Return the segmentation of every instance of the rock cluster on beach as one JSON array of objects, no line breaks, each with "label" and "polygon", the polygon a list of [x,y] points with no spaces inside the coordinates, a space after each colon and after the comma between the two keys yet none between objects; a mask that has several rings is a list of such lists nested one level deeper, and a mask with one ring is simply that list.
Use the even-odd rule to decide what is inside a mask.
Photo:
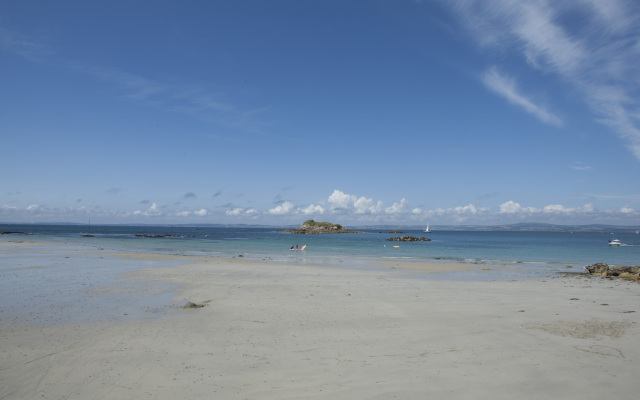
[{"label": "rock cluster on beach", "polygon": [[607,277],[616,277],[625,279],[632,280],[640,281],[640,266],[609,266],[605,263],[597,263],[592,265],[585,267],[585,272],[590,274],[601,275]]},{"label": "rock cluster on beach", "polygon": [[362,233],[364,232],[354,231],[344,228],[342,225],[328,222],[317,222],[313,220],[308,220],[303,223],[300,228],[292,229],[288,229],[284,230],[284,232],[296,234],[318,234],[341,233]]},{"label": "rock cluster on beach", "polygon": [[414,237],[410,235],[404,235],[400,237],[392,237],[385,240],[390,241],[404,241],[408,242],[419,241],[431,241],[431,239],[423,237]]}]

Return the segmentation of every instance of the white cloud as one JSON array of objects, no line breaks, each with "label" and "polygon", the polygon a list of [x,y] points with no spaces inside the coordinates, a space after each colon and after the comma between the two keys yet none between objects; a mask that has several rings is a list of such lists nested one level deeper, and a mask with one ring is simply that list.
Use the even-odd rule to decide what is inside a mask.
[{"label": "white cloud", "polygon": [[301,209],[302,214],[307,215],[318,214],[322,214],[326,211],[325,210],[322,206],[312,204],[307,207],[303,209]]},{"label": "white cloud", "polygon": [[590,166],[585,165],[584,166],[582,162],[576,162],[570,167],[573,169],[579,171],[585,171],[594,169]]},{"label": "white cloud", "polygon": [[160,208],[156,203],[152,203],[152,204],[143,214],[147,216],[158,216],[162,215],[162,212]]},{"label": "white cloud", "polygon": [[333,211],[348,212],[353,212],[356,214],[378,214],[384,212],[384,206],[381,201],[375,202],[371,198],[367,198],[363,196],[359,197],[349,194],[347,194],[337,189],[329,196],[328,201]]},{"label": "white cloud", "polygon": [[383,204],[380,200],[376,203],[370,198],[361,197],[354,201],[353,206],[356,214],[375,214],[380,213],[383,209]]},{"label": "white cloud", "polygon": [[239,216],[243,214],[244,212],[245,211],[241,208],[233,208],[233,209],[225,211],[225,214],[229,216]]},{"label": "white cloud", "polygon": [[194,215],[198,216],[203,217],[208,215],[208,211],[204,208],[193,212]]},{"label": "white cloud", "polygon": [[11,31],[5,28],[0,28],[0,47],[13,52],[33,62],[39,63],[54,55],[55,53],[52,48],[45,43],[43,38],[28,36],[22,34],[15,31]]},{"label": "white cloud", "polygon": [[511,214],[515,213],[520,212],[521,208],[522,208],[520,204],[513,201],[509,201],[500,205],[500,212],[503,213]]},{"label": "white cloud", "polygon": [[473,214],[477,213],[477,209],[476,208],[473,204],[470,204],[466,206],[458,206],[450,210],[453,210],[458,214],[468,213]]},{"label": "white cloud", "polygon": [[196,83],[187,81],[178,82],[170,77],[162,80],[153,79],[107,66],[92,64],[82,60],[65,59],[51,46],[47,45],[44,37],[29,37],[15,30],[5,28],[0,28],[0,47],[36,63],[59,67],[74,72],[80,73],[118,88],[123,99],[136,102],[146,106],[193,116],[203,121],[222,126],[240,129],[246,132],[257,132],[267,123],[260,117],[270,108],[267,106],[248,108],[238,106],[246,95],[243,91],[230,92],[211,85],[204,87],[201,82]]},{"label": "white cloud", "polygon": [[519,203],[513,201],[509,201],[500,205],[499,214],[506,214],[514,216],[531,217],[541,217],[545,214],[549,214],[569,216],[578,214],[585,215],[595,215],[599,212],[593,203],[586,204],[581,207],[566,207],[560,204],[553,204],[545,206],[541,209],[533,207],[524,207]]},{"label": "white cloud", "polygon": [[[478,44],[499,50],[502,59],[507,50],[515,50],[535,71],[558,77],[580,92],[585,102],[596,116],[596,120],[606,125],[622,138],[636,157],[640,160],[640,101],[637,96],[640,86],[636,69],[640,62],[640,6],[634,1],[610,1],[588,0],[566,2],[541,0],[519,1],[489,0],[457,0],[453,8]],[[488,87],[542,119],[557,124],[559,119],[521,95],[513,82],[491,69],[483,78]]]},{"label": "white cloud", "polygon": [[284,201],[279,205],[273,208],[268,210],[268,213],[274,215],[281,215],[290,214],[294,209],[294,204],[289,201]]},{"label": "white cloud", "polygon": [[[488,223],[496,214],[488,207],[479,207],[473,204],[469,204],[464,206],[458,206],[445,209],[441,208],[425,211],[419,208],[415,208],[411,212],[414,221],[421,223],[437,221],[441,224],[460,223],[481,223],[483,222]],[[399,215],[406,215],[406,213]]]},{"label": "white cloud", "polygon": [[356,200],[356,196],[346,194],[341,191],[336,189],[329,197],[327,201],[331,204],[331,208],[349,208]]},{"label": "white cloud", "polygon": [[409,204],[407,200],[403,198],[404,199],[401,199],[400,203],[395,203],[390,207],[386,208],[385,212],[388,214],[399,214],[406,213],[408,208],[408,204]]},{"label": "white cloud", "polygon": [[[600,223],[627,225],[637,224],[640,214],[640,210],[627,205],[601,211],[592,203],[576,207],[570,207],[560,204],[550,204],[540,208],[525,206],[518,202],[512,200],[502,203],[495,209],[472,204],[447,208],[438,208],[427,210],[420,208],[409,208],[406,198],[385,208],[382,203],[363,196],[359,197],[342,193],[339,197],[349,198],[354,202],[333,215],[337,222],[344,224],[420,224],[429,223],[433,225],[462,224],[487,225],[521,222],[541,222],[579,224]],[[0,206],[0,220],[11,221],[39,221],[48,222],[71,221],[86,222],[89,215],[93,221],[101,219],[105,221],[125,221],[129,218],[152,218],[169,222],[174,218],[202,217],[212,215],[210,211],[203,208],[196,211],[171,211],[153,202],[148,209],[130,212],[126,210],[112,211],[97,209],[88,210],[84,207],[58,209],[40,205],[32,204],[21,207],[6,204]],[[298,208],[290,202],[285,202],[265,212],[255,209],[234,208],[226,210],[221,217],[225,217],[235,220],[248,218],[254,220],[268,216],[276,218],[267,223],[295,222],[302,216],[326,214],[327,210],[321,206],[314,205]],[[625,199],[638,200],[632,196],[626,196]],[[360,207],[355,207],[356,202]]]},{"label": "white cloud", "polygon": [[495,67],[487,70],[483,76],[483,82],[487,87],[508,100],[511,103],[521,107],[526,111],[535,116],[545,123],[556,126],[561,126],[562,122],[560,118],[551,113],[541,106],[534,103],[519,92],[515,80],[499,73]]},{"label": "white cloud", "polygon": [[630,207],[626,206],[625,206],[621,208],[620,211],[623,214],[632,214],[637,212],[638,211]]},{"label": "white cloud", "polygon": [[194,216],[203,217],[208,215],[208,211],[204,208],[196,211],[179,211],[175,213],[176,216],[181,217],[188,217],[194,215]]},{"label": "white cloud", "polygon": [[549,212],[563,213],[574,212],[574,209],[565,208],[564,206],[560,205],[548,205],[543,208],[543,212],[551,213]]}]

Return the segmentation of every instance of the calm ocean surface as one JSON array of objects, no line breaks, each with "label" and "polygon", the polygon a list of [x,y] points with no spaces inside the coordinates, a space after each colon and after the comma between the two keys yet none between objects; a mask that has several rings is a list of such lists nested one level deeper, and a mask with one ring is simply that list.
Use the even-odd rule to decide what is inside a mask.
[{"label": "calm ocean surface", "polygon": [[[609,232],[574,232],[436,231],[427,235],[431,242],[389,242],[384,239],[400,235],[374,229],[362,234],[295,235],[282,232],[282,228],[247,228],[144,226],[101,226],[63,225],[0,225],[0,231],[26,232],[32,235],[0,235],[1,241],[38,240],[81,245],[120,251],[229,257],[237,256],[286,262],[298,262],[302,259],[311,262],[333,259],[349,258],[356,259],[398,259],[410,261],[441,262],[463,262],[499,265],[519,265],[523,268],[554,268],[562,271],[568,267],[581,267],[598,262],[604,262],[610,265],[640,265],[640,235],[633,233],[624,233],[613,235]],[[609,247],[608,239],[619,238],[627,246]],[[420,230],[403,230],[404,234],[425,236]],[[305,251],[290,251],[291,246],[307,244]],[[152,238],[135,235],[172,235],[173,237]],[[83,237],[90,232],[95,237]]]},{"label": "calm ocean surface", "polygon": [[[384,239],[399,235],[375,230],[360,234],[295,235],[282,232],[282,228],[230,228],[151,226],[91,226],[90,232],[93,237],[84,237],[90,231],[86,225],[0,225],[0,232],[24,232],[30,235],[14,234],[0,235],[0,242],[19,241],[64,244],[71,246],[59,252],[49,246],[28,256],[28,247],[17,252],[5,251],[0,255],[0,319],[5,323],[41,323],[50,324],[80,321],[152,318],[164,315],[174,307],[175,286],[158,282],[122,279],[122,274],[133,269],[177,265],[178,260],[150,261],[101,257],[98,250],[92,258],[86,255],[75,256],[73,251],[93,248],[104,251],[206,256],[229,258],[241,256],[261,261],[294,264],[311,264],[331,268],[359,269],[373,272],[390,270],[372,260],[393,260],[473,264],[473,268],[459,271],[429,272],[411,269],[396,270],[386,277],[464,281],[542,279],[558,276],[565,272],[580,273],[583,266],[603,261],[611,265],[640,265],[640,235],[633,233],[616,235],[626,246],[614,248],[609,246],[610,233],[513,232],[495,231],[480,232],[438,231],[429,234],[430,242],[389,242]],[[308,244],[304,251],[290,251],[291,246]],[[424,232],[404,230],[404,234],[423,236]],[[173,235],[169,237],[154,238],[135,235]]]}]

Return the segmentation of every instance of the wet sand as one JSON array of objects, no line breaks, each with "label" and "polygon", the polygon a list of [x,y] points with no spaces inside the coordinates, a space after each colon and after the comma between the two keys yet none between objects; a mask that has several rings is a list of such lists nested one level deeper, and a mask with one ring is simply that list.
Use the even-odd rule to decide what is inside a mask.
[{"label": "wet sand", "polygon": [[[435,270],[481,268],[468,265],[420,265],[381,261],[371,268],[349,268],[348,260],[335,265],[289,264],[254,260],[111,253],[96,250],[8,243],[0,245],[0,352],[0,399],[44,398],[53,399],[191,398],[196,399],[363,399],[416,398],[461,399],[636,398],[640,356],[640,284],[577,274],[525,280],[463,281],[429,279]],[[203,307],[183,309],[188,301]]]}]

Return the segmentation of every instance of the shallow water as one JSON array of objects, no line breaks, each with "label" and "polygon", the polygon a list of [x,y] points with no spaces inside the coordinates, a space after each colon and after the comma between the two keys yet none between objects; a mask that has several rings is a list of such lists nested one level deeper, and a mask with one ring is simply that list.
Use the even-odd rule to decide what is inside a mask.
[{"label": "shallow water", "polygon": [[173,285],[156,282],[148,282],[126,279],[127,273],[139,268],[166,266],[173,264],[168,262],[150,262],[142,260],[128,260],[115,257],[103,257],[91,248],[68,246],[22,246],[20,247],[0,247],[0,322],[6,326],[17,323],[57,324],[84,321],[111,321],[132,318],[151,318],[154,314],[168,312],[175,289]]},{"label": "shallow water", "polygon": [[[98,226],[64,225],[0,225],[0,231],[17,231],[33,233],[29,236],[15,235],[0,236],[0,240],[43,240],[61,243],[79,244],[122,251],[231,257],[241,255],[252,258],[269,258],[282,262],[297,262],[301,259],[328,258],[400,259],[412,261],[441,262],[478,262],[492,264],[518,264],[524,268],[582,266],[603,262],[613,265],[640,265],[640,235],[633,233],[614,235],[629,246],[609,247],[607,241],[615,236],[606,232],[568,232],[436,231],[428,235],[430,242],[390,242],[385,240],[398,234],[371,230],[361,234],[296,235],[285,233],[279,228],[239,228],[148,226]],[[290,251],[291,246],[307,244],[306,251]],[[424,232],[406,230],[404,234],[423,236]],[[166,237],[155,238],[135,235],[170,235]],[[89,231],[95,237],[83,237]]]},{"label": "shallow water", "polygon": [[[373,261],[390,260],[468,263],[471,268],[465,271],[427,272],[409,269],[397,272],[394,276],[421,279],[444,280],[514,280],[545,277],[560,273],[579,273],[585,265],[603,261],[611,265],[640,265],[640,236],[634,234],[616,235],[628,247],[608,247],[609,233],[530,232],[435,232],[429,235],[430,242],[389,242],[384,239],[398,235],[375,231],[357,234],[321,235],[293,235],[274,228],[179,228],[156,226],[91,226],[91,237],[84,237],[88,230],[83,226],[27,225],[0,225],[0,231],[24,232],[29,234],[0,235],[0,242],[43,242],[45,246],[0,246],[0,322],[62,323],[98,320],[124,320],[130,318],[151,318],[168,313],[174,305],[172,301],[176,287],[166,284],[127,279],[127,274],[135,269],[176,265],[186,261],[155,261],[101,256],[113,252],[127,252],[209,256],[229,258],[236,257],[282,263],[324,265],[328,268],[349,268],[374,272],[386,269]],[[308,244],[305,251],[290,251],[290,246]],[[404,235],[423,236],[421,231],[404,231]],[[170,235],[165,237],[147,237],[155,235]]]}]

